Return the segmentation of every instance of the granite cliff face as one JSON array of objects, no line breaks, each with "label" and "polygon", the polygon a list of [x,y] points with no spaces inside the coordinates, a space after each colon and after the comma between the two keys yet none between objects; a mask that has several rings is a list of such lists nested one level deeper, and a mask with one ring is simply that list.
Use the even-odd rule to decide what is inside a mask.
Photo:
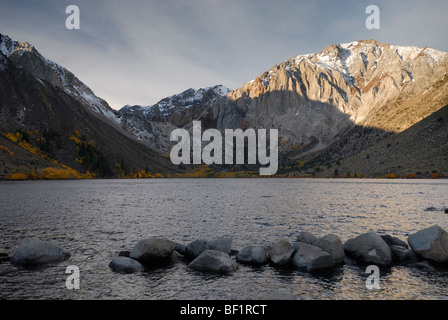
[{"label": "granite cliff face", "polygon": [[246,83],[242,87],[231,92],[228,97],[244,115],[240,123],[254,127],[269,127],[278,128],[283,136],[305,145],[317,140],[316,148],[321,149],[331,144],[337,135],[355,126],[360,126],[378,129],[389,132],[401,132],[436,111],[448,102],[446,82],[441,91],[438,84],[446,77],[448,54],[428,48],[394,46],[380,43],[374,40],[368,40],[336,45],[331,45],[318,53],[297,56],[271,68],[260,76]]},{"label": "granite cliff face", "polygon": [[[217,128],[222,131],[229,128],[271,128],[279,130],[283,165],[290,166],[298,161],[307,163],[304,169],[323,171],[352,156],[392,135],[405,131],[448,104],[448,53],[428,48],[389,45],[373,40],[365,40],[328,46],[320,52],[296,56],[279,64],[238,88],[224,95],[198,101],[190,111],[180,113],[181,107],[164,108],[163,102],[149,107],[127,106],[120,110],[121,123],[131,132],[165,152],[170,149],[169,132],[178,127],[190,129],[192,120],[201,120],[204,128]],[[375,170],[375,175],[383,169]],[[175,97],[185,95],[187,91]]]}]

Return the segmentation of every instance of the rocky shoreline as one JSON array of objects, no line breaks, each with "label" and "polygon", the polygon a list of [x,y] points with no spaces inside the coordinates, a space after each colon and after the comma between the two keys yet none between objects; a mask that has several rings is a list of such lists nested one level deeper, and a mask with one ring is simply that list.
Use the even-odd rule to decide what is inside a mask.
[{"label": "rocky shoreline", "polygon": [[[430,271],[437,271],[437,267],[448,268],[448,233],[439,226],[435,225],[410,235],[406,242],[396,237],[388,235],[379,235],[373,231],[361,234],[343,243],[337,235],[329,234],[319,238],[308,232],[300,232],[292,243],[285,239],[280,239],[270,247],[266,247],[254,245],[245,247],[238,251],[232,248],[232,236],[225,237],[209,241],[205,240],[196,240],[185,245],[174,242],[165,238],[149,238],[138,241],[130,251],[121,251],[107,266],[112,270],[119,273],[130,273],[139,272],[155,266],[163,266],[164,264],[181,262],[185,263],[187,268],[201,272],[229,275],[238,269],[240,264],[259,266],[269,264],[275,267],[288,266],[309,272],[331,269],[343,265],[348,257],[361,265],[376,265],[380,267],[389,267],[395,265],[406,265],[424,269]],[[65,261],[70,258],[70,253],[52,242],[44,241],[34,238],[27,238],[22,241],[17,249],[10,258],[7,253],[0,253],[0,263],[10,261],[12,265],[25,267]]]}]

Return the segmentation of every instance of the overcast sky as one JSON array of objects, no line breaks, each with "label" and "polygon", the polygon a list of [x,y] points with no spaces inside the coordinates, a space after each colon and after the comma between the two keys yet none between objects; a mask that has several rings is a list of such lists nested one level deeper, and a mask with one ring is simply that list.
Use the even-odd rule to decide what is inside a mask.
[{"label": "overcast sky", "polygon": [[[190,88],[198,88],[221,84],[233,90],[277,64],[296,55],[322,51],[327,45],[365,39],[375,39],[382,42],[399,45],[428,46],[439,50],[448,51],[447,33],[448,29],[448,0],[413,1],[405,0],[383,1],[357,1],[243,0],[156,0],[145,1],[129,0],[49,1],[27,0],[0,0],[0,32],[20,42],[27,41],[34,45],[40,53],[70,70],[99,96],[107,101],[113,108],[118,109],[127,104],[151,105],[163,98]],[[65,10],[69,4],[76,4],[80,10],[80,30],[68,30],[65,26],[66,15]],[[372,3],[380,8],[380,30],[370,30],[365,27],[366,7]]]}]

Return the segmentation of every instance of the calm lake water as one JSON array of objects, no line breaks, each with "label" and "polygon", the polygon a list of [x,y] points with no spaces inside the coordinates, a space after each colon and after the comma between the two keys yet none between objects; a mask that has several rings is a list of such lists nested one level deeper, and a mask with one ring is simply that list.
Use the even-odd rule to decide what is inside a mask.
[{"label": "calm lake water", "polygon": [[[233,236],[233,249],[239,250],[247,245],[256,244],[269,246],[281,237],[293,242],[298,232],[307,231],[319,236],[336,233],[343,241],[374,229],[378,234],[389,234],[406,240],[408,235],[436,223],[448,231],[448,216],[442,211],[425,211],[427,207],[448,208],[448,180],[272,179],[152,179],[148,180],[103,180],[0,182],[0,250],[10,251],[10,256],[25,237],[34,237],[51,241],[69,250],[71,254],[70,260],[34,269],[18,268],[6,262],[0,264],[0,299],[149,299],[166,300],[189,299],[254,299],[282,287],[296,295],[298,299],[448,299],[448,272],[429,272],[412,267],[396,266],[381,271],[380,290],[368,290],[365,284],[366,278],[365,267],[359,266],[348,259],[345,265],[325,274],[313,274],[286,268],[281,269],[267,265],[258,268],[241,265],[234,274],[227,276],[207,275],[187,269],[185,263],[181,262],[153,270],[130,275],[114,273],[107,265],[122,250],[130,250],[138,240],[153,236],[161,236],[185,245],[196,239],[214,239],[227,235]],[[80,290],[67,290],[65,268],[74,264],[80,268]]]}]

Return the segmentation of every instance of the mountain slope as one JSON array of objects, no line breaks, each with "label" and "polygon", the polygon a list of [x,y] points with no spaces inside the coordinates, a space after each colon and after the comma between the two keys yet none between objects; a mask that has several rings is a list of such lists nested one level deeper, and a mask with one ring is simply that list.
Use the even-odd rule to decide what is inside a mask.
[{"label": "mountain slope", "polygon": [[[0,59],[0,132],[22,147],[41,157],[52,160],[53,165],[62,164],[82,172],[90,172],[103,177],[121,176],[144,169],[150,173],[172,173],[178,171],[168,159],[155,150],[143,144],[123,130],[108,112],[108,106],[99,99],[92,98],[90,89],[85,90],[77,79],[62,67],[54,69],[55,64],[49,63],[34,49],[20,53],[21,45],[13,51],[15,43],[11,41],[4,41],[1,46]],[[0,157],[10,157],[8,153],[2,152]],[[10,58],[3,54],[3,50],[10,54]],[[19,157],[19,153],[14,153],[15,157]],[[22,66],[22,62],[28,67]]]},{"label": "mountain slope", "polygon": [[[402,47],[383,44],[373,40],[367,40],[329,46],[319,53],[298,56],[281,63],[228,95],[246,115],[242,120],[252,126],[275,127],[285,132],[285,136],[301,143],[310,143],[315,137],[319,142],[320,148],[328,146],[337,134],[355,125],[374,128],[399,133],[437,110],[448,102],[448,92],[445,86],[441,92],[436,93],[433,86],[446,74],[448,54],[428,48]],[[428,100],[424,106],[408,110],[402,103],[417,95],[421,96],[420,100]],[[401,112],[406,116],[396,117]]]},{"label": "mountain slope", "polygon": [[[172,144],[168,140],[170,131],[178,127],[188,128],[192,120],[201,120],[205,128],[217,128],[222,131],[229,128],[274,128],[279,130],[281,150],[280,165],[286,167],[294,167],[296,163],[306,163],[301,170],[308,173],[325,170],[389,137],[405,131],[448,104],[448,53],[426,48],[385,44],[373,39],[328,46],[321,52],[296,56],[279,64],[238,88],[211,102],[204,102],[180,122],[174,120],[176,111],[170,108],[163,110],[163,117],[152,116],[150,120],[152,129],[162,126],[169,130],[153,130],[148,140],[157,141],[154,146],[162,148],[166,152]],[[134,127],[134,117],[142,117],[141,108],[126,107],[119,113],[126,112],[126,127]],[[387,168],[377,168],[379,173]]]},{"label": "mountain slope", "polygon": [[356,173],[360,175],[371,177],[377,177],[392,173],[398,177],[405,177],[409,176],[420,177],[431,177],[433,173],[442,176],[448,174],[448,104],[446,106],[407,129],[397,134],[390,135],[385,139],[369,147],[355,155],[344,160],[340,163],[322,171],[321,175],[334,175],[335,171],[341,176]]},{"label": "mountain slope", "polygon": [[[220,99],[228,93],[229,89],[221,85],[198,89],[189,89],[183,92],[163,99],[154,105],[146,106],[125,106],[118,111],[118,120],[124,129],[146,143],[157,148],[163,152],[168,154],[172,144],[169,140],[171,131],[177,128],[187,127],[191,126],[191,122],[199,117],[205,109],[209,108],[214,102]],[[207,123],[203,123],[205,127],[214,127],[214,123]]]},{"label": "mountain slope", "polygon": [[115,118],[115,112],[104,100],[98,97],[82,82],[70,71],[56,63],[44,57],[38,52],[36,48],[27,42],[20,43],[12,40],[5,35],[0,34],[0,49],[2,53],[32,74],[35,78],[47,81],[55,87],[62,89],[66,93],[74,97],[95,112],[105,115],[113,119]]}]

